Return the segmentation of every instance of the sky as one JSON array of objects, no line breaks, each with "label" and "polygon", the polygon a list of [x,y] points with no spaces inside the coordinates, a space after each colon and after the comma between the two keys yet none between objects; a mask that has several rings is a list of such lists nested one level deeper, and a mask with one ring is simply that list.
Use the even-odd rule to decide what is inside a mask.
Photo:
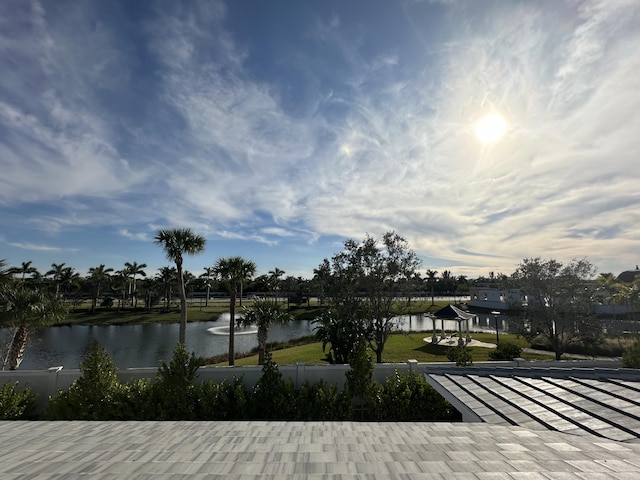
[{"label": "sky", "polygon": [[[277,267],[294,276],[313,277],[313,269],[342,249],[344,241],[396,231],[422,259],[422,268],[475,277],[500,272],[510,275],[524,258],[552,258],[562,262],[585,257],[601,272],[619,273],[640,264],[640,3],[636,0],[465,0],[181,1],[53,1],[7,0],[0,2],[0,256],[13,266],[29,260],[44,273],[54,263],[65,263],[83,274],[101,263],[118,271],[127,262],[147,263],[149,273],[170,263],[152,239],[159,228],[186,227],[207,238],[205,253],[185,259],[185,268],[197,274],[220,258],[239,255],[256,263],[259,275]],[[476,126],[490,114],[502,129],[491,138],[479,137]]]}]

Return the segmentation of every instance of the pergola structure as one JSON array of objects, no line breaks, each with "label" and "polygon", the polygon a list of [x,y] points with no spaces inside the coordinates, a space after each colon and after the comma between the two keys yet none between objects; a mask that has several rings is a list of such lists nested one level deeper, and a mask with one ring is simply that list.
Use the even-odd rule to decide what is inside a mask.
[{"label": "pergola structure", "polygon": [[[476,315],[464,311],[450,304],[432,314],[433,330],[432,343],[437,343],[447,335],[445,335],[444,320],[453,320],[458,322],[458,345],[468,344],[471,340],[469,329],[469,321],[474,319]],[[441,335],[439,340],[437,334],[436,320],[441,319]],[[466,335],[466,339],[463,339],[462,323],[465,323]]]}]

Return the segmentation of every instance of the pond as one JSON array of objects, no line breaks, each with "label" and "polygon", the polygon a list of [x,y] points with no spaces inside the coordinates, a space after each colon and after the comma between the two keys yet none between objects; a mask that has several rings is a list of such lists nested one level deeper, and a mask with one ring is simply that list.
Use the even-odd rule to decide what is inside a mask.
[{"label": "pond", "polygon": [[[180,324],[174,324],[154,324],[107,326],[67,326],[43,328],[33,332],[20,369],[43,369],[61,365],[67,368],[76,368],[89,351],[94,341],[106,348],[119,368],[159,366],[162,361],[168,362],[177,342]],[[194,352],[197,356],[208,357],[228,353],[228,334],[229,314],[223,314],[217,321],[193,323],[187,325],[187,349]],[[294,321],[287,325],[272,327],[269,331],[269,341],[285,341],[313,334],[313,324],[309,321]],[[431,318],[421,315],[399,317],[400,329],[407,331],[432,331],[433,326]],[[249,352],[258,345],[254,329],[236,331],[235,350],[239,353]],[[478,319],[470,327],[471,331],[483,331],[496,332],[493,316],[480,313]],[[0,334],[2,345],[6,345],[9,339],[10,332],[5,328]],[[458,323],[454,321],[445,321],[445,330],[455,331]],[[502,330],[508,330],[508,317],[504,316],[505,322],[499,322]],[[439,319],[436,327],[441,330],[441,324]]]}]

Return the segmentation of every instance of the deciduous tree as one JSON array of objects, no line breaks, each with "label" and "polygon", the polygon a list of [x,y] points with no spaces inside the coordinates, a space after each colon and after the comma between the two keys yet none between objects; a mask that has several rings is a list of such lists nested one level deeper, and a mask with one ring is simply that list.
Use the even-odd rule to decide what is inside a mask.
[{"label": "deciduous tree", "polygon": [[[343,251],[335,255],[329,265],[330,273],[327,279],[327,293],[333,313],[339,319],[349,319],[360,324],[359,330],[363,331],[370,348],[376,353],[376,362],[381,363],[384,349],[388,337],[397,327],[396,317],[402,314],[406,305],[406,289],[420,264],[416,254],[410,249],[407,241],[394,232],[387,232],[380,243],[368,234],[362,242],[347,240]],[[325,270],[329,261],[325,261],[317,271]]]},{"label": "deciduous tree", "polygon": [[596,318],[593,306],[594,283],[589,281],[595,273],[595,267],[586,259],[574,260],[565,265],[553,259],[546,260],[538,258],[529,259],[525,258],[512,275],[512,279],[522,290],[527,298],[526,317],[529,327],[526,334],[530,336],[544,334],[559,361],[568,344],[577,343],[593,344],[601,340],[602,330]]}]

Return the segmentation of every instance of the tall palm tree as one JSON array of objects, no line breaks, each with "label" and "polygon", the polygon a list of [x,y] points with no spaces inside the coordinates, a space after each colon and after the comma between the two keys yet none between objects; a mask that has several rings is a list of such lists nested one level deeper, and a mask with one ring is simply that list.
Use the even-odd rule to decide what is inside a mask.
[{"label": "tall palm tree", "polygon": [[105,264],[102,264],[97,267],[93,267],[89,269],[89,275],[87,279],[91,285],[92,289],[92,305],[91,309],[92,313],[95,313],[97,303],[102,287],[107,285],[111,279],[110,274],[113,270],[113,268],[105,268]]},{"label": "tall palm tree", "polygon": [[208,305],[210,295],[211,283],[211,277],[215,275],[215,272],[213,267],[205,267],[204,269],[204,273],[200,275],[200,278],[205,279],[206,293],[205,307],[209,306]]},{"label": "tall palm tree", "polygon": [[255,274],[256,266],[254,262],[246,260],[238,256],[219,259],[215,264],[214,271],[221,281],[226,285],[230,295],[230,317],[229,340],[229,366],[234,365],[234,358],[235,354],[234,343],[235,315],[235,305],[239,286],[246,280],[248,280]]},{"label": "tall palm tree", "polygon": [[146,278],[146,272],[143,270],[148,266],[145,263],[139,264],[136,262],[131,263],[126,261],[124,271],[131,279],[129,285],[129,293],[131,304],[135,309],[137,306],[136,275],[139,275]]},{"label": "tall palm tree", "polygon": [[266,352],[266,348],[268,336],[268,330],[272,324],[285,324],[292,320],[292,316],[283,311],[280,305],[268,299],[261,299],[254,302],[250,307],[246,308],[245,313],[241,321],[244,326],[253,325],[257,325],[257,337],[259,345],[259,349],[258,353],[259,357],[258,364],[263,365]]},{"label": "tall palm tree", "polygon": [[163,310],[168,311],[170,307],[170,303],[172,295],[172,286],[177,279],[177,271],[175,267],[170,267],[166,266],[159,269],[159,273],[157,274],[155,278],[162,286],[164,290],[164,295]]},{"label": "tall palm tree", "polygon": [[0,326],[14,328],[14,331],[3,367],[8,363],[10,370],[16,370],[23,359],[30,330],[33,326],[46,325],[59,321],[65,317],[66,311],[62,303],[56,298],[49,294],[28,286],[22,282],[15,284],[8,283],[0,286]]},{"label": "tall palm tree", "polygon": [[21,281],[24,282],[26,275],[33,275],[38,273],[38,270],[34,267],[32,267],[32,261],[22,262],[21,267],[14,267],[9,269],[9,273],[16,274],[21,274]]},{"label": "tall palm tree", "polygon": [[277,267],[268,272],[269,278],[269,283],[277,302],[278,293],[280,289],[281,277],[283,277],[286,272]]},{"label": "tall palm tree", "polygon": [[183,254],[192,255],[200,253],[204,251],[206,241],[204,237],[193,233],[191,229],[172,228],[159,230],[156,234],[154,240],[156,244],[162,246],[168,259],[175,262],[177,271],[178,284],[181,306],[179,342],[186,345],[186,331],[187,315],[186,294],[184,285],[183,268]]},{"label": "tall palm tree", "polygon": [[435,306],[434,297],[434,287],[436,279],[436,276],[438,272],[435,270],[428,269],[426,272],[428,285],[430,286],[431,296],[431,306]]},{"label": "tall palm tree", "polygon": [[74,286],[78,287],[80,284],[80,274],[76,272],[73,267],[65,267],[61,273],[60,284],[63,289],[63,304],[66,298],[69,294],[69,290]]},{"label": "tall palm tree", "polygon": [[58,299],[62,279],[64,274],[65,268],[65,263],[57,264],[52,262],[51,267],[53,268],[46,272],[45,276],[51,276],[55,284],[55,295]]},{"label": "tall palm tree", "polygon": [[114,272],[114,276],[112,278],[112,284],[114,291],[118,291],[118,304],[117,309],[119,313],[126,301],[127,289],[130,284],[129,275],[127,271],[123,269],[124,270],[118,270]]}]

